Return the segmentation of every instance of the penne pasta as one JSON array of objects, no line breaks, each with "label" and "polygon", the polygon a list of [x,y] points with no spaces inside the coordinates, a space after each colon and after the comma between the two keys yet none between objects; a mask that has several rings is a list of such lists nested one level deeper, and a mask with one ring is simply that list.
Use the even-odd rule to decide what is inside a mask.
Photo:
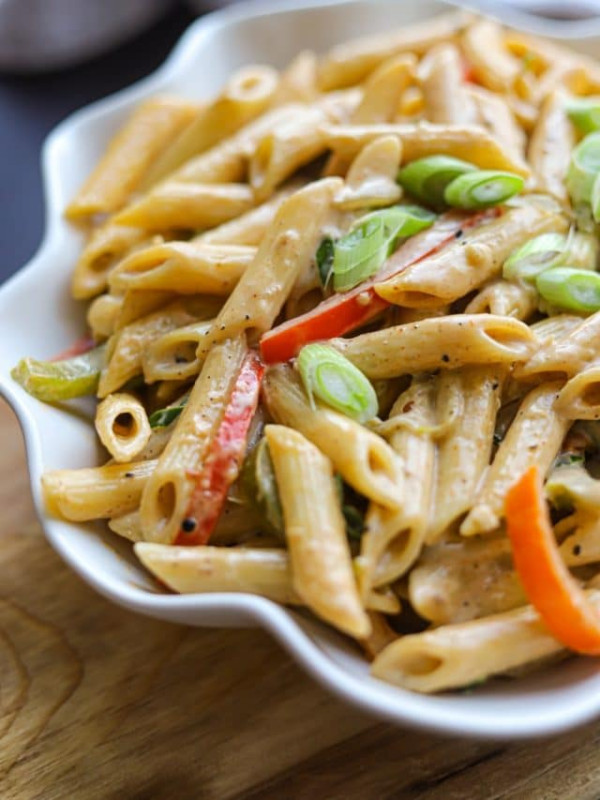
[{"label": "penne pasta", "polygon": [[426,549],[408,578],[408,596],[412,606],[420,616],[437,626],[460,623],[483,618],[520,607],[528,601],[513,566],[509,539],[502,532],[482,539],[475,538],[459,541],[449,539]]},{"label": "penne pasta", "polygon": [[246,331],[251,335],[262,333],[270,329],[290,293],[297,278],[311,261],[331,211],[333,201],[342,184],[340,179],[330,178],[316,182],[287,198],[279,208],[268,234],[262,242],[251,265],[247,268],[216,319],[211,333],[199,347],[198,355],[202,356],[215,344]]},{"label": "penne pasta", "polygon": [[518,158],[493,136],[476,125],[452,125],[422,122],[413,124],[329,125],[325,127],[327,145],[342,158],[351,159],[355,157],[359,150],[376,138],[387,135],[397,136],[402,142],[404,162],[408,162],[432,155],[447,155],[472,162],[482,169],[506,170],[528,178],[531,173],[524,160]]},{"label": "penne pasta", "polygon": [[95,427],[101,441],[115,461],[119,463],[126,463],[134,460],[144,449],[151,435],[151,429],[145,409],[142,403],[131,394],[123,393],[113,393],[102,401],[97,407],[95,419]]},{"label": "penne pasta", "polygon": [[478,121],[500,142],[519,159],[523,158],[527,137],[518,122],[509,101],[503,96],[473,84],[466,90],[474,105]]},{"label": "penne pasta", "polygon": [[190,124],[196,112],[196,107],[190,103],[176,98],[164,97],[149,100],[137,109],[126,124],[112,140],[103,158],[66,210],[66,216],[72,220],[84,220],[96,214],[117,212],[138,188],[155,159],[161,154],[174,138]]},{"label": "penne pasta", "polygon": [[196,484],[196,477],[207,456],[222,417],[225,399],[230,395],[246,352],[245,340],[240,336],[214,347],[208,356],[170,439],[144,489],[140,505],[143,540],[161,543],[175,543],[182,522],[187,512]]},{"label": "penne pasta", "polygon": [[202,294],[229,295],[256,255],[256,248],[244,245],[226,244],[208,244],[201,242],[176,242],[148,247],[133,254],[122,261],[112,272],[109,281],[111,291],[118,292],[155,290],[174,292],[181,294]]},{"label": "penne pasta", "polygon": [[527,326],[514,319],[489,315],[456,315],[426,318],[420,321],[363,334],[350,339],[339,339],[331,340],[332,345],[371,379],[388,379],[420,371],[440,369],[453,369],[460,366],[480,364],[508,364],[526,360],[537,344],[535,336]]},{"label": "penne pasta", "polygon": [[319,450],[298,432],[284,426],[268,425],[265,430],[281,500],[294,589],[306,604],[319,616],[337,628],[357,638],[363,638],[370,633],[370,622],[362,607],[352,568],[344,521],[333,477],[333,465]]},{"label": "penne pasta", "polygon": [[426,377],[414,379],[411,387],[401,394],[390,411],[389,423],[392,427],[389,444],[398,457],[401,469],[397,492],[399,508],[390,509],[372,501],[366,515],[366,530],[361,540],[361,592],[364,598],[372,588],[391,583],[404,575],[417,559],[423,545],[430,514],[434,481],[436,449],[434,433],[436,423],[435,394],[435,381]]},{"label": "penne pasta", "polygon": [[562,323],[556,335],[550,338],[524,363],[515,370],[515,375],[517,379],[536,377],[541,380],[547,377],[558,376],[572,377],[578,373],[583,371],[597,360],[600,355],[597,344],[600,331],[600,313],[596,313],[583,320],[578,320],[578,324],[573,327],[572,318],[568,317],[569,322]]},{"label": "penne pasta", "polygon": [[555,411],[570,420],[600,420],[600,365],[587,368],[570,379],[560,391],[554,405]]},{"label": "penne pasta", "polygon": [[263,113],[274,100],[279,81],[277,72],[269,66],[258,65],[240,68],[226,84],[221,94],[212,102],[200,109],[193,119],[170,144],[153,165],[141,187],[144,191],[170,174],[193,157],[208,150],[220,141],[233,135],[241,128]]},{"label": "penne pasta", "polygon": [[213,320],[197,322],[174,329],[152,342],[143,354],[143,369],[145,380],[149,383],[164,380],[183,380],[194,377],[199,373],[202,363],[197,354],[198,346],[210,332],[214,324]]},{"label": "penne pasta", "polygon": [[385,136],[374,140],[361,150],[349,167],[343,187],[336,196],[335,203],[338,208],[346,211],[368,207],[375,208],[396,203],[401,197],[402,191],[396,180],[401,160],[402,152],[400,140],[392,136]]},{"label": "penne pasta", "polygon": [[133,511],[138,507],[144,486],[156,467],[157,461],[148,460],[129,464],[111,464],[106,466],[91,468],[56,470],[45,473],[42,482],[45,503],[50,514],[77,522],[121,516]]},{"label": "penne pasta", "polygon": [[[438,442],[436,480],[433,504],[426,536],[427,544],[434,544],[452,524],[470,509],[475,498],[478,485],[490,462],[496,418],[499,408],[505,373],[504,368],[484,366],[439,374],[437,402],[440,415],[453,418],[452,426]],[[460,414],[455,408],[458,401],[461,405]]]},{"label": "penne pasta", "polygon": [[568,224],[562,215],[539,204],[532,202],[508,209],[499,217],[479,226],[439,252],[410,266],[385,282],[376,284],[375,291],[387,301],[403,306],[426,307],[455,301],[500,275],[503,262],[515,249],[537,235],[548,232],[565,232]]},{"label": "penne pasta", "polygon": [[514,476],[523,474],[530,465],[537,465],[542,475],[547,474],[558,452],[571,422],[554,411],[554,404],[562,384],[554,382],[543,384],[529,392],[521,404],[514,420],[499,447],[491,466],[478,490],[470,511],[460,528],[461,535],[469,536],[496,530],[504,515],[504,505],[507,491],[514,481]]},{"label": "penne pasta", "polygon": [[116,219],[117,224],[136,227],[154,231],[166,231],[174,228],[200,230],[214,227],[230,220],[251,209],[256,203],[255,195],[247,184],[237,183],[196,183],[171,180],[161,184],[151,191],[142,199],[119,214]]},{"label": "penne pasta", "polygon": [[[372,674],[376,677],[410,690],[427,693],[440,691],[473,684],[522,666],[533,665],[541,659],[564,653],[564,648],[549,632],[532,606],[525,607],[463,623],[439,627],[423,633],[404,636],[391,644],[378,655],[372,665]],[[600,593],[592,589],[587,596],[596,608],[600,608]]]},{"label": "penne pasta", "polygon": [[375,35],[354,40],[333,48],[319,66],[318,80],[321,89],[326,91],[359,83],[383,62],[388,59],[404,53],[424,54],[433,46],[442,42],[454,40],[465,25],[467,18],[462,12],[451,12],[420,24],[402,28],[391,33]]},{"label": "penne pasta", "polygon": [[565,182],[572,151],[575,145],[575,130],[566,113],[565,108],[567,97],[563,91],[557,89],[546,97],[541,108],[539,119],[531,135],[529,146],[529,161],[532,167],[538,189],[553,196],[562,203],[569,203],[569,198]]},{"label": "penne pasta", "polygon": [[464,84],[464,67],[459,49],[454,44],[444,44],[431,49],[419,64],[419,74],[424,100],[424,112],[427,119],[434,123],[454,125],[471,124],[477,122],[475,105]]},{"label": "penne pasta", "polygon": [[504,42],[501,27],[492,20],[480,19],[467,26],[462,36],[461,43],[468,64],[478,83],[494,91],[507,93],[511,91],[521,71],[520,61],[509,51]]},{"label": "penne pasta", "polygon": [[533,287],[514,283],[502,279],[498,279],[483,287],[467,305],[465,309],[465,314],[479,314],[483,313],[509,317],[521,320],[526,320],[532,317],[537,309],[537,294]]},{"label": "penne pasta", "polygon": [[391,448],[379,437],[347,417],[329,409],[320,407],[313,408],[289,368],[283,366],[271,368],[267,373],[264,389],[268,409],[275,421],[298,431],[321,450],[333,463],[344,479],[360,493],[388,508],[398,508],[401,501],[398,495],[398,487],[401,481],[401,464]]}]

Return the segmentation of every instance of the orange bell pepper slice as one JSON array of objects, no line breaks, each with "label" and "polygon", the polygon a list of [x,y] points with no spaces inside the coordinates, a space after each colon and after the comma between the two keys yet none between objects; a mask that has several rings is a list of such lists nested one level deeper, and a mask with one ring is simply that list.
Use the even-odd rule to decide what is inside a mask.
[{"label": "orange bell pepper slice", "polygon": [[600,655],[600,616],[588,600],[584,592],[571,575],[562,559],[555,539],[538,470],[534,465],[508,491],[506,502],[507,531],[512,545],[514,564],[528,598],[553,636],[568,648],[582,654]]}]

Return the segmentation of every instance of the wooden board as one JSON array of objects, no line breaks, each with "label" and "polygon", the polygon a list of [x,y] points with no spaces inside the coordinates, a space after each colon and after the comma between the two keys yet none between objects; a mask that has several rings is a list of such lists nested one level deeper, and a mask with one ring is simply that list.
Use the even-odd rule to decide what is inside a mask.
[{"label": "wooden board", "polygon": [[265,633],[257,630],[211,630],[189,629],[140,617],[109,604],[80,581],[46,544],[31,507],[21,435],[13,415],[0,400],[0,774],[0,799],[7,800],[328,800],[501,800],[596,800],[600,795],[600,728],[597,723],[549,740],[520,744],[477,742],[420,734],[376,722],[339,702],[313,683]]}]

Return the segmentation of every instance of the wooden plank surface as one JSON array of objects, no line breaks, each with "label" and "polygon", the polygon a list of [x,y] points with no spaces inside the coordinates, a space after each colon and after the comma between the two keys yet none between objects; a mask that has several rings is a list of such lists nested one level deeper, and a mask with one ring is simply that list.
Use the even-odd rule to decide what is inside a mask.
[{"label": "wooden plank surface", "polygon": [[597,723],[552,739],[521,744],[464,741],[416,733],[376,722],[339,702],[313,683],[265,633],[257,630],[211,630],[189,629],[137,616],[109,604],[80,581],[47,545],[35,520],[28,489],[24,453],[19,428],[7,406],[0,401],[0,778],[1,800],[345,800],[513,800],[597,800],[600,796],[600,728]]}]

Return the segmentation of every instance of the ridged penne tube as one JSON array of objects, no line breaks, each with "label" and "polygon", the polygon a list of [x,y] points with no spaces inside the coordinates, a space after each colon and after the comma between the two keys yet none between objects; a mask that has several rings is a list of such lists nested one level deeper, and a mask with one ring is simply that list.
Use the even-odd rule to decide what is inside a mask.
[{"label": "ridged penne tube", "polygon": [[230,244],[249,246],[258,246],[264,237],[282,202],[291,194],[299,188],[301,184],[295,182],[288,185],[274,195],[266,202],[231,220],[200,234],[190,241],[193,243],[200,242],[213,245]]},{"label": "ridged penne tube", "polygon": [[315,101],[319,93],[317,85],[317,55],[308,49],[299,53],[280,74],[278,85],[271,100],[271,106],[275,106],[298,102],[303,103],[311,103]]},{"label": "ridged penne tube", "polygon": [[289,551],[293,587],[302,600],[320,617],[342,631],[356,638],[366,637],[370,631],[370,623],[361,603],[354,575],[341,507],[333,473],[333,464],[315,446],[297,431],[278,425],[268,425],[265,430],[282,506],[286,539]]},{"label": "ridged penne tube", "polygon": [[537,344],[537,339],[528,326],[515,319],[485,314],[465,315],[456,314],[443,317],[432,317],[419,321],[359,335],[351,339],[334,339],[329,343],[343,354],[371,379],[387,379],[417,372],[439,369],[453,369],[462,366],[480,364],[507,364],[526,360]]},{"label": "ridged penne tube", "polygon": [[553,382],[540,385],[528,393],[522,402],[515,418],[499,446],[494,459],[477,492],[471,510],[460,527],[461,534],[467,536],[489,532],[497,528],[504,516],[504,506],[507,492],[516,479],[530,467],[536,464],[542,476],[548,472],[572,423],[554,411],[554,404],[562,383]]},{"label": "ridged penne tube", "polygon": [[464,81],[464,68],[460,52],[454,44],[443,44],[432,49],[421,61],[418,74],[424,98],[425,107],[424,111],[426,119],[433,123],[444,124],[473,124],[477,122],[477,113],[473,101],[466,88]]},{"label": "ridged penne tube", "polygon": [[304,109],[276,126],[259,141],[249,160],[249,181],[258,200],[264,200],[272,194],[275,188],[300,168],[325,152],[326,146],[323,126],[329,118],[325,111],[317,106],[312,106]]},{"label": "ridged penne tube", "polygon": [[235,134],[223,140],[207,151],[191,159],[169,176],[169,180],[197,183],[225,183],[245,180],[247,173],[248,158],[254,151],[259,141],[276,126],[297,114],[301,114],[306,108],[305,104],[292,103],[272,109],[246,125]]},{"label": "ridged penne tube", "polygon": [[261,65],[254,65],[241,68],[228,80],[222,92],[216,99],[199,110],[192,122],[174,139],[153,165],[141,187],[145,189],[171,173],[194,156],[211,148],[221,140],[231,136],[250,121],[262,114],[271,103],[278,86],[278,74],[272,67]]},{"label": "ridged penne tube", "polygon": [[541,345],[545,346],[549,343],[558,341],[565,337],[582,323],[581,317],[565,314],[559,314],[559,315],[548,317],[530,325]]},{"label": "ridged penne tube", "polygon": [[537,311],[537,293],[533,287],[514,283],[500,279],[494,281],[481,289],[477,294],[468,304],[465,309],[465,314],[475,314],[486,313],[511,317],[520,320],[527,320]]},{"label": "ridged penne tube", "polygon": [[178,593],[241,592],[256,594],[284,604],[302,604],[299,596],[293,589],[288,555],[285,550],[218,547],[208,545],[199,547],[168,546],[161,544],[140,542],[135,545],[135,553],[146,568],[162,582]]},{"label": "ridged penne tube", "polygon": [[335,201],[336,206],[344,210],[353,210],[363,208],[374,208],[391,205],[400,199],[402,191],[396,180],[402,156],[401,142],[397,137],[385,136],[368,143],[359,153],[349,167],[344,186],[336,196]]},{"label": "ridged penne tube", "polygon": [[176,98],[164,97],[150,100],[140,105],[110,143],[105,154],[67,209],[66,214],[70,220],[80,220],[99,213],[110,213],[119,210],[139,186],[148,169],[165,148],[192,120],[198,106]]},{"label": "ridged penne tube", "polygon": [[180,294],[196,294],[229,295],[256,254],[256,248],[243,245],[221,244],[208,244],[200,242],[173,242],[142,249],[123,260],[112,272],[109,280],[111,291],[120,292],[135,290],[152,290],[171,291]]},{"label": "ridged penne tube", "polygon": [[461,12],[454,12],[441,15],[420,24],[405,26],[390,33],[374,35],[352,40],[331,49],[322,60],[319,66],[318,80],[321,89],[325,91],[350,86],[361,82],[375,69],[386,60],[403,53],[414,53],[421,56],[433,46],[442,42],[454,40],[465,25],[467,17]]},{"label": "ridged penne tube", "polygon": [[86,320],[93,337],[97,340],[108,338],[115,332],[123,303],[123,297],[117,295],[103,294],[94,299],[88,308]]},{"label": "ridged penne tube", "polygon": [[437,422],[435,404],[435,380],[426,377],[414,378],[411,387],[401,394],[390,411],[389,419],[396,427],[389,440],[389,444],[399,458],[401,471],[398,487],[399,508],[392,510],[375,503],[370,504],[365,520],[366,530],[361,539],[360,562],[362,566],[360,577],[361,594],[365,598],[372,587],[386,585],[398,579],[411,567],[421,552],[429,519],[434,483],[436,448],[433,431]]},{"label": "ridged penne tube", "polygon": [[432,544],[438,540],[453,522],[470,509],[480,480],[490,461],[496,417],[500,404],[504,370],[498,367],[482,366],[439,374],[437,403],[440,416],[451,413],[451,407],[458,395],[463,399],[461,413],[455,415],[452,427],[438,443],[437,464],[434,499],[426,537],[427,544]]},{"label": "ridged penne tube", "polygon": [[139,520],[139,509],[113,518],[108,521],[108,528],[123,538],[133,542],[142,541],[141,530],[141,526]]},{"label": "ridged penne tube", "polygon": [[172,180],[162,183],[148,193],[138,202],[130,206],[118,215],[116,219],[117,224],[133,226],[156,231],[165,231],[173,228],[186,229],[200,229],[211,228],[239,216],[253,207],[257,203],[254,194],[246,184],[234,183],[195,183]]},{"label": "ridged penne tube", "polygon": [[106,466],[91,468],[56,470],[45,473],[42,479],[43,491],[46,505],[50,513],[71,521],[87,521],[124,515],[133,511],[138,507],[144,486],[157,465],[156,461],[149,460],[130,464],[111,464]]},{"label": "ridged penne tube", "polygon": [[360,644],[363,649],[368,660],[371,661],[386,647],[398,638],[398,635],[390,625],[385,615],[376,611],[368,613],[369,619],[371,623],[371,633],[360,641]]},{"label": "ridged penne tube", "polygon": [[194,323],[174,329],[150,344],[143,354],[143,369],[146,382],[151,383],[161,380],[183,380],[193,377],[199,373],[202,363],[197,354],[198,345],[211,331],[213,320]]},{"label": "ridged penne tube", "polygon": [[[359,125],[385,123],[392,122],[402,97],[414,78],[416,59],[414,54],[403,54],[384,62],[378,69],[377,68],[365,83],[361,101],[351,115],[349,120],[352,126]],[[353,157],[335,153],[330,156],[324,171],[325,175],[343,175],[347,172]]]},{"label": "ridged penne tube", "polygon": [[[592,476],[582,464],[573,464],[559,466],[552,471],[545,485],[546,494],[551,503],[559,507],[572,506],[575,510],[598,517],[600,513],[600,480]],[[562,520],[560,526],[567,520]]]},{"label": "ridged penne tube", "polygon": [[570,201],[565,181],[572,151],[575,145],[575,128],[567,116],[565,108],[567,96],[564,91],[557,89],[546,97],[542,105],[538,121],[531,135],[528,152],[529,162],[533,170],[537,189],[552,195],[565,204]]},{"label": "ridged penne tube", "polygon": [[560,529],[568,527],[568,535],[560,544],[560,553],[568,567],[577,567],[600,562],[600,518],[598,511],[600,504],[596,504],[596,509],[592,511],[583,511],[573,514],[560,522],[556,527],[557,535]]},{"label": "ridged penne tube", "polygon": [[478,19],[466,28],[461,40],[461,44],[468,63],[475,76],[478,83],[494,91],[508,93],[513,87],[522,69],[521,62],[506,48],[501,27],[496,22],[486,19]]},{"label": "ridged penne tube", "polygon": [[148,233],[142,228],[130,227],[118,225],[111,220],[93,232],[88,243],[84,248],[75,266],[71,281],[71,294],[76,299],[89,299],[105,291],[108,284],[108,276],[111,270],[120,260],[124,255],[143,242],[148,239]]},{"label": "ridged penne tube", "polygon": [[522,159],[526,142],[526,137],[515,116],[508,102],[503,96],[476,85],[470,85],[466,91],[474,103],[479,123],[485,128],[512,153],[516,154],[517,158]]},{"label": "ridged penne tube", "polygon": [[217,317],[211,334],[200,347],[198,354],[202,356],[216,343],[245,331],[260,334],[270,329],[288,297],[298,277],[312,261],[322,234],[322,229],[330,214],[333,200],[342,185],[341,178],[330,178],[315,182],[288,197],[278,209],[272,224],[260,245],[255,258],[246,270]]},{"label": "ridged penne tube", "polygon": [[512,560],[510,542],[505,534],[501,533],[481,539],[477,538],[459,541],[450,540],[441,542],[425,550],[419,562],[408,577],[408,597],[413,608],[420,616],[436,625],[460,623],[504,612],[525,605],[527,599],[514,568]]},{"label": "ridged penne tube", "polygon": [[172,329],[191,323],[196,318],[180,303],[175,303],[170,306],[129,325],[116,333],[109,341],[106,366],[102,370],[98,387],[98,396],[102,398],[119,389],[129,380],[142,372],[142,363],[143,353],[150,343]]},{"label": "ridged penne tube", "polygon": [[539,204],[532,202],[509,208],[500,216],[469,231],[460,239],[448,245],[439,252],[408,267],[387,281],[375,285],[375,291],[389,302],[402,306],[415,307],[437,305],[455,301],[500,275],[503,263],[516,248],[539,234],[549,232],[564,232],[568,226],[567,219],[560,213],[551,211]]},{"label": "ridged penne tube", "polygon": [[421,122],[417,124],[404,123],[361,125],[329,125],[325,127],[328,146],[343,158],[351,159],[367,144],[380,136],[389,135],[397,136],[401,140],[403,148],[403,159],[405,163],[424,157],[434,155],[447,155],[469,161],[483,169],[496,169],[510,171],[528,178],[531,174],[528,166],[523,160],[518,158],[489,133],[477,125],[445,125]]},{"label": "ridged penne tube", "polygon": [[196,484],[196,476],[205,459],[222,417],[224,402],[230,395],[247,349],[242,336],[216,346],[212,349],[192,390],[187,403],[178,420],[170,440],[161,455],[151,477],[144,490],[140,507],[143,536],[146,541],[172,543],[175,539],[187,510]]},{"label": "ridged penne tube", "polygon": [[571,378],[561,390],[555,403],[554,409],[566,418],[572,420],[600,420],[600,365],[588,368]]},{"label": "ridged penne tube", "polygon": [[320,449],[331,460],[346,482],[362,494],[388,508],[398,508],[401,501],[398,495],[398,488],[401,484],[401,464],[392,449],[383,439],[344,415],[323,407],[312,407],[292,370],[284,365],[269,369],[265,378],[264,387],[265,398],[269,411],[276,422],[294,428]]},{"label": "ridged penne tube", "polygon": [[584,370],[598,360],[600,356],[600,312],[597,312],[571,328],[565,323],[566,333],[548,339],[526,362],[515,369],[515,377],[519,379],[537,376],[550,376],[563,375],[569,378]]},{"label": "ridged penne tube", "polygon": [[[413,691],[428,693],[466,686],[506,672],[515,668],[532,664],[543,658],[563,653],[564,646],[553,638],[532,606],[521,608],[472,621],[441,627],[421,633],[404,636],[391,644],[378,655],[372,665],[371,673],[380,679]],[[600,591],[589,590],[586,595],[595,608],[600,612]]]},{"label": "ridged penne tube", "polygon": [[600,68],[596,59],[582,53],[574,51],[553,41],[514,30],[508,30],[505,40],[507,46],[512,53],[521,58],[526,56],[530,59],[534,58],[542,68],[546,68],[546,73],[542,77],[543,82],[548,72],[552,79],[551,89],[556,87],[557,68],[563,75],[563,83],[565,73],[572,75],[575,80],[573,84],[568,83],[568,88],[579,94],[594,94],[600,90]]},{"label": "ridged penne tube", "polygon": [[95,420],[95,427],[101,441],[115,461],[119,463],[126,463],[136,458],[146,445],[151,435],[151,429],[145,409],[141,402],[131,394],[125,393],[115,393],[110,395],[97,405]]},{"label": "ridged penne tube", "polygon": [[351,123],[357,125],[382,123],[391,122],[399,105],[401,97],[413,80],[416,64],[416,59],[413,53],[405,53],[385,61],[373,72],[365,83],[363,89],[363,96],[358,106],[351,116]]}]

